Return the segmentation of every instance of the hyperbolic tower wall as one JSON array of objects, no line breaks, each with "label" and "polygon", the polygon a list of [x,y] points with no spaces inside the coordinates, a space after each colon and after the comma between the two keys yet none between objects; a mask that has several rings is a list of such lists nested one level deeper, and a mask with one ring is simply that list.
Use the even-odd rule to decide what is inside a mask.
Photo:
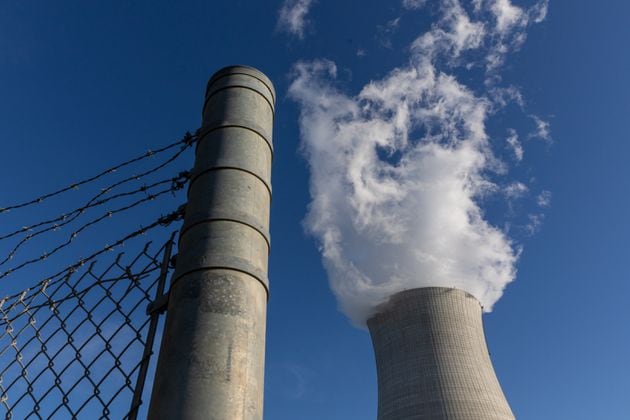
[{"label": "hyperbolic tower wall", "polygon": [[483,330],[481,305],[473,296],[461,290],[437,287],[430,287],[403,291],[391,297],[368,322],[376,357],[378,381],[378,420],[432,419],[469,420],[506,420],[514,418],[495,374],[489,355]]}]

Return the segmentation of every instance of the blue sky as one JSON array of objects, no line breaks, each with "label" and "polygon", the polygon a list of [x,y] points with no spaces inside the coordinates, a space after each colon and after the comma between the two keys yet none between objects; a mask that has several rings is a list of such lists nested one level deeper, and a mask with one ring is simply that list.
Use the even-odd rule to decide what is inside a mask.
[{"label": "blue sky", "polygon": [[[289,92],[296,79],[295,63],[326,59],[335,63],[338,76],[317,81],[352,101],[370,81],[383,81],[393,69],[407,66],[412,55],[410,44],[439,20],[438,0],[416,10],[399,2],[368,1],[320,1],[305,3],[304,25],[291,33],[289,23],[278,20],[283,1],[171,2],[22,1],[0,3],[0,201],[14,203],[66,184],[126,158],[178,139],[184,131],[198,128],[205,83],[213,72],[229,64],[247,64],[261,69],[274,81],[278,95],[274,140],[272,231],[265,402],[265,419],[368,419],[376,417],[376,377],[368,333],[351,325],[331,291],[315,237],[306,233],[309,227],[304,221],[310,203],[308,162],[302,151],[299,117],[307,100]],[[512,102],[488,115],[486,129],[494,154],[507,164],[507,173],[483,172],[499,189],[476,199],[486,219],[522,248],[515,277],[484,322],[495,369],[518,419],[624,419],[630,410],[630,317],[629,250],[630,176],[628,172],[630,92],[627,17],[630,5],[618,0],[603,6],[580,0],[570,2],[550,1],[545,21],[525,27],[527,38],[519,48],[510,47],[495,86],[519,88],[525,106]],[[474,48],[461,59],[477,62],[472,68],[441,62],[439,68],[455,77],[476,96],[486,95],[484,56]],[[514,149],[508,147],[509,129],[515,130],[525,153],[520,161],[514,159]],[[520,182],[528,189],[511,198],[508,187]],[[550,139],[540,133],[536,118],[549,123]],[[543,191],[550,191],[551,204],[540,207],[537,202]],[[173,199],[154,211],[167,213],[178,204]],[[526,11],[534,2],[513,0]],[[182,169],[193,161],[190,154],[179,164]],[[462,1],[471,17],[472,5]],[[137,216],[128,224],[142,223]]]}]

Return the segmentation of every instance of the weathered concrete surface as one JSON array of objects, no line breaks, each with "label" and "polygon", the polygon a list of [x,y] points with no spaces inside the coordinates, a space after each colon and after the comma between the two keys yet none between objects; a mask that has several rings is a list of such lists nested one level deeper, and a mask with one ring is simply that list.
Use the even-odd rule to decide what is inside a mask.
[{"label": "weathered concrete surface", "polygon": [[378,381],[378,420],[444,419],[455,420],[508,420],[514,417],[501,389],[489,357],[482,324],[482,309],[479,303],[472,295],[457,289],[431,287],[408,290],[394,295],[368,322],[376,357]]},{"label": "weathered concrete surface", "polygon": [[203,120],[189,192],[184,224],[180,234],[178,259],[173,277],[166,321],[148,419],[262,420],[266,315],[268,292],[267,267],[270,242],[269,233],[269,212],[271,197],[272,130],[275,100],[275,94],[271,81],[260,72],[249,67],[235,66],[220,70],[209,80],[203,112]]}]

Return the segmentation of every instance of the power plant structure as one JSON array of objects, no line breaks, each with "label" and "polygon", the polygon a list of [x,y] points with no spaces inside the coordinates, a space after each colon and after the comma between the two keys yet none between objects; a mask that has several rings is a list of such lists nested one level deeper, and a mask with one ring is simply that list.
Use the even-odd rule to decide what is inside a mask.
[{"label": "power plant structure", "polygon": [[368,326],[372,339],[376,360],[378,383],[378,420],[442,420],[509,420],[515,418],[503,393],[490,360],[482,323],[482,307],[478,300],[470,294],[458,289],[438,287],[427,287],[402,291],[390,297],[389,301],[379,307],[377,313],[368,320]]},{"label": "power plant structure", "polygon": [[[149,420],[263,420],[263,408],[266,320],[269,293],[268,260],[271,244],[269,231],[273,150],[272,137],[276,95],[272,82],[262,72],[247,66],[230,66],[216,72],[209,80],[204,99],[201,128],[197,132],[194,170],[184,178],[189,179],[187,204],[152,225],[167,224],[183,215],[176,258],[171,258],[172,237],[155,256],[147,254],[148,244],[127,268],[120,264],[121,255],[99,277],[92,270],[95,259],[73,284],[68,280],[81,263],[70,266],[32,288],[0,300],[0,323],[5,331],[7,365],[0,374],[0,406],[8,410],[6,418],[25,411],[19,401],[33,400],[32,414],[38,415],[40,408],[48,405],[55,417],[66,409],[72,419],[80,412],[96,414],[93,404],[102,405],[103,418],[111,416],[110,406],[123,391],[133,390],[132,408],[126,418],[137,419],[160,313],[167,311],[147,416]],[[514,416],[500,386],[491,361],[484,334],[481,303],[467,291],[444,287],[423,287],[401,291],[390,296],[367,321],[375,354],[378,383],[378,420],[514,420]],[[131,323],[130,315],[144,302],[149,302],[144,320],[148,333]],[[120,365],[137,351],[142,350],[142,360],[126,372]],[[142,256],[151,260],[141,274],[133,274],[130,269]],[[160,277],[148,286],[139,286],[141,278],[160,268]],[[50,401],[40,407],[41,400],[60,391],[64,401],[55,408]],[[37,330],[34,314],[44,308],[52,312]],[[81,349],[94,345],[94,355],[87,364],[81,361]],[[60,315],[58,307],[71,298],[79,298],[66,315]],[[124,382],[112,398],[100,398],[100,391]],[[98,307],[103,301],[115,306],[101,321],[93,320],[93,315],[110,311]],[[119,297],[112,296],[115,281],[125,282],[126,291]],[[82,300],[94,285],[102,288],[105,295]],[[97,363],[110,363],[102,376],[90,376]],[[135,303],[120,304],[132,291],[143,297]],[[109,269],[115,266],[126,273],[120,278],[110,278]],[[169,266],[175,264],[168,293],[164,293]],[[18,344],[17,336],[29,326],[34,332]],[[87,338],[78,347],[72,343],[76,332]],[[62,286],[68,289],[68,297],[52,297]],[[71,396],[82,404],[75,412],[68,404]],[[105,321],[120,324],[116,330],[104,326]],[[41,330],[52,319],[61,325]],[[43,377],[40,387],[36,394],[32,383]],[[11,393],[22,396],[9,401],[8,391],[17,383]],[[85,386],[86,399],[74,397]],[[84,277],[95,283],[77,286]],[[73,185],[80,185],[98,179],[100,175]],[[43,196],[47,198],[65,191],[71,187]],[[86,259],[90,261],[105,251],[101,250]],[[41,198],[12,208],[37,203]],[[73,236],[95,221],[91,221],[76,231]],[[41,373],[29,376],[27,368]],[[113,342],[117,342],[117,352],[111,351]],[[124,239],[139,236],[140,230]],[[43,339],[40,330],[51,334]],[[148,292],[156,287],[154,299]],[[183,150],[194,143],[187,140]],[[132,378],[139,378],[132,389]],[[115,379],[107,377],[117,370]],[[32,227],[61,220],[55,219]],[[131,160],[114,168],[139,160]]]},{"label": "power plant structure", "polygon": [[[215,73],[208,83],[203,110],[203,123],[199,131],[194,170],[191,175],[184,220],[179,239],[179,252],[168,298],[168,309],[148,415],[149,420],[263,420],[263,408],[266,308],[269,290],[267,267],[270,248],[269,219],[271,196],[272,129],[275,110],[275,92],[271,81],[258,70],[243,66],[230,66]],[[408,290],[393,295],[368,321],[376,358],[378,381],[378,420],[509,420],[514,418],[496,377],[485,341],[480,303],[469,293],[453,288],[428,287]]]}]

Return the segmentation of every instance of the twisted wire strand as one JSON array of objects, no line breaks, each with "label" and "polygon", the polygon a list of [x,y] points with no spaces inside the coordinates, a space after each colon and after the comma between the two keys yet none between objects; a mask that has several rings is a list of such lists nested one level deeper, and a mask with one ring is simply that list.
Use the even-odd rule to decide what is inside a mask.
[{"label": "twisted wire strand", "polygon": [[[184,214],[184,206],[180,206],[177,210],[159,218],[152,223],[136,230],[115,241],[112,245],[108,245],[96,251],[87,257],[81,259],[39,282],[36,286],[30,287],[21,291],[0,299],[0,309],[5,301],[17,299],[24,301],[61,282],[67,282],[73,274],[81,267],[90,262],[95,263],[95,259],[104,253],[113,251],[116,247],[120,246],[131,239],[144,234],[149,231],[159,226],[166,227],[175,222],[182,219]],[[129,271],[117,278],[113,278],[112,281],[130,276]],[[148,242],[145,246],[145,251],[152,242]],[[92,269],[90,265],[88,272]],[[123,255],[119,254],[118,258]]]},{"label": "twisted wire strand", "polygon": [[156,150],[149,150],[144,154],[131,159],[111,167],[93,176],[71,184],[63,188],[27,201],[5,207],[0,207],[0,214],[14,210],[41,203],[47,199],[54,197],[79,187],[97,180],[122,168],[162,153],[178,146],[183,145],[187,148],[191,146],[197,139],[197,135],[187,132],[182,139]]},{"label": "twisted wire strand", "polygon": [[[118,198],[132,196],[141,193],[147,193],[154,188],[166,184],[171,184],[171,191],[175,191],[181,189],[190,176],[188,172],[182,172],[175,177],[159,181],[149,185],[145,185],[132,191],[125,192],[111,196],[106,199],[95,201],[92,200],[84,206],[46,222],[42,222],[36,225],[31,226],[39,226],[63,220],[63,222],[58,224],[56,223],[52,225],[33,233],[29,234],[20,240],[0,263],[0,266],[4,265],[14,257],[17,252],[24,244],[45,233],[57,230],[69,224],[75,220],[89,208],[96,207]],[[24,232],[26,228],[22,229],[0,237],[0,241],[18,234]],[[114,214],[120,212],[120,210],[116,210],[108,213]],[[156,198],[154,194],[149,194],[148,199],[153,195]],[[156,195],[162,195],[163,191]],[[131,208],[127,206],[124,210]]]},{"label": "twisted wire strand", "polygon": [[[126,206],[113,210],[107,212],[101,216],[86,223],[78,229],[71,233],[67,241],[59,245],[49,252],[45,253],[40,256],[23,262],[12,268],[0,273],[0,279],[4,278],[11,274],[28,266],[45,260],[52,255],[69,246],[78,235],[80,233],[89,227],[94,225],[114,215],[128,210],[146,202],[151,201],[163,195],[174,192],[184,187],[185,182],[178,182],[168,188],[155,193],[134,202]],[[16,251],[18,246],[15,247],[0,265],[4,264],[9,260]],[[149,226],[155,227],[157,222]]]},{"label": "twisted wire strand", "polygon": [[117,194],[105,199],[98,199],[119,186],[132,181],[137,180],[156,172],[175,160],[190,146],[183,146],[177,153],[161,164],[142,173],[128,177],[105,188],[102,188],[100,192],[89,200],[82,206],[51,219],[43,221],[27,226],[21,228],[6,234],[0,236],[0,241],[13,237],[22,233],[25,233],[41,226],[67,220],[70,217],[81,214],[90,208],[99,206],[118,198],[134,195],[175,179],[181,177],[185,172],[180,173],[177,177],[163,180],[149,185],[144,185],[135,190]]}]

